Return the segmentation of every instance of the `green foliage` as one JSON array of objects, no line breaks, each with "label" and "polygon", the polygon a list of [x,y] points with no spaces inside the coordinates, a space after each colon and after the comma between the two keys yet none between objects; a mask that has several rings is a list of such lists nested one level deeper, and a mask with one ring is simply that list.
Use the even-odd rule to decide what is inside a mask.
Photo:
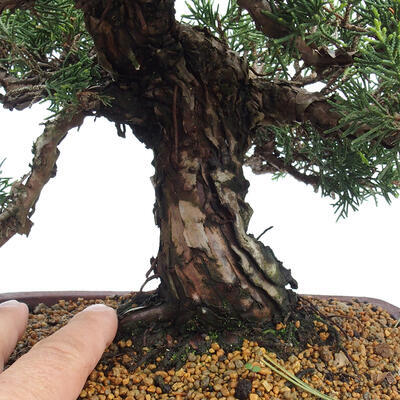
[{"label": "green foliage", "polygon": [[2,55],[0,61],[0,67],[4,68],[11,74],[21,79],[35,77],[44,80],[48,94],[45,100],[50,100],[50,110],[57,114],[66,104],[77,102],[76,93],[90,86],[95,85],[100,77],[92,39],[85,29],[83,14],[75,8],[72,0],[37,0],[33,11],[17,10],[13,12],[3,12],[0,18],[0,40],[2,44]]},{"label": "green foliage", "polygon": [[226,43],[228,44],[231,49],[246,57],[250,65],[257,69],[260,69],[263,74],[279,78],[287,78],[286,66],[289,61],[286,56],[281,54],[280,45],[274,45],[274,41],[268,38],[257,30],[254,22],[249,14],[239,9],[236,0],[229,0],[224,14],[219,12],[219,5],[214,6],[213,0],[191,0],[190,2],[186,1],[186,5],[192,14],[182,15],[182,21],[188,23],[206,28]]},{"label": "green foliage", "polygon": [[[276,141],[277,151],[284,155],[286,163],[294,167],[298,171],[308,176],[317,176],[320,180],[320,189],[322,196],[329,196],[335,199],[333,205],[339,217],[347,217],[350,208],[355,212],[366,198],[382,196],[390,203],[392,197],[396,197],[398,190],[397,181],[399,177],[399,170],[395,150],[378,146],[367,141],[353,140],[345,137],[340,141],[335,137],[322,137],[310,123],[293,126],[283,126],[271,127],[259,134],[258,141],[266,140],[272,131]],[[275,179],[285,174],[278,172],[274,174]]]},{"label": "green foliage", "polygon": [[[323,0],[304,0],[268,1],[271,10],[262,12],[286,32],[283,36],[275,39],[268,38],[258,31],[247,12],[239,9],[235,0],[230,1],[227,10],[223,13],[214,5],[212,0],[191,0],[188,4],[191,16],[184,16],[184,21],[206,27],[221,39],[226,41],[232,49],[247,57],[253,69],[275,80],[285,79],[300,86],[318,82],[318,90],[329,99],[332,107],[342,118],[336,127],[322,133],[307,123],[300,123],[293,126],[278,126],[260,129],[255,144],[259,146],[273,140],[276,146],[275,152],[284,163],[307,177],[317,177],[322,195],[335,198],[334,207],[340,217],[347,216],[349,209],[356,210],[363,201],[369,197],[383,196],[389,203],[393,196],[397,197],[400,179],[399,157],[400,151],[399,135],[400,131],[400,2],[396,0],[351,1]],[[300,38],[324,60],[331,61],[328,66],[306,64],[301,49],[296,43]],[[285,175],[285,170],[275,172],[275,178]],[[348,62],[334,62],[344,55]]]},{"label": "green foliage", "polygon": [[11,187],[11,178],[3,177],[1,168],[5,160],[4,158],[0,163],[0,211],[1,213],[8,204],[9,198],[9,191]]},{"label": "green foliage", "polygon": [[[296,86],[308,88],[310,84],[318,84],[317,90],[329,100],[332,108],[342,117],[336,127],[326,130],[301,121],[290,126],[279,124],[275,126],[259,129],[254,144],[262,147],[263,143],[274,142],[274,155],[283,161],[285,168],[275,171],[275,178],[294,170],[306,178],[315,178],[322,195],[335,197],[334,206],[339,216],[346,216],[350,209],[355,210],[366,198],[382,196],[388,201],[397,196],[400,183],[399,153],[400,147],[400,0],[354,0],[350,1],[328,0],[266,0],[270,10],[263,10],[265,17],[281,28],[281,34],[270,37],[262,34],[248,13],[238,7],[237,0],[229,0],[224,10],[212,0],[187,0],[190,14],[183,16],[182,21],[205,28],[247,60],[254,74],[268,80],[283,81]],[[86,31],[82,12],[75,9],[73,0],[37,0],[34,10],[4,11],[0,18],[0,69],[22,80],[37,79],[40,84],[44,84],[47,95],[43,100],[50,100],[50,109],[55,114],[71,103],[76,103],[79,91],[101,84],[104,76],[98,64],[92,38]],[[320,57],[320,62],[308,63],[304,60],[311,56]]]}]

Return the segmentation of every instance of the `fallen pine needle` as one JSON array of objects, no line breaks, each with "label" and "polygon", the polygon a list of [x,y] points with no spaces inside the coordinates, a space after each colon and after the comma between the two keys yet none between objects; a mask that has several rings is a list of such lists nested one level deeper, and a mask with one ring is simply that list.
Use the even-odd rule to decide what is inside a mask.
[{"label": "fallen pine needle", "polygon": [[270,358],[268,355],[264,355],[265,360],[261,360],[265,365],[285,379],[289,381],[295,385],[299,388],[319,398],[325,400],[336,400],[324,394],[313,388],[292,374],[283,367]]}]

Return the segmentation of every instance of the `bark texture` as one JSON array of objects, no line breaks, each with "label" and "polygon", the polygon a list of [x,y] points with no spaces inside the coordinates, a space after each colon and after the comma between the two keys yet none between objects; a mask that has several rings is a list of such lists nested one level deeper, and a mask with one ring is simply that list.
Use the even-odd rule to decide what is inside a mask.
[{"label": "bark texture", "polygon": [[12,186],[10,197],[9,205],[0,215],[0,247],[4,244],[17,233],[28,235],[33,224],[30,218],[34,213],[36,203],[45,185],[56,173],[56,162],[60,153],[58,149],[58,146],[70,130],[81,125],[86,114],[81,110],[70,109],[66,111],[55,120],[47,123],[43,133],[35,142],[33,148],[34,156],[31,167],[31,171],[24,176],[21,180],[15,182]]},{"label": "bark texture", "polygon": [[[297,283],[271,250],[246,232],[252,211],[245,201],[248,185],[242,170],[246,154],[259,127],[287,118],[300,119],[295,93],[273,84],[265,87],[250,79],[247,62],[206,30],[182,25],[175,21],[173,0],[95,1],[89,0],[74,2],[84,12],[87,29],[94,39],[99,63],[109,75],[102,86],[79,93],[78,98],[83,116],[93,111],[114,121],[121,136],[125,135],[125,126],[131,127],[135,135],[154,152],[156,204],[154,210],[156,222],[160,229],[160,248],[151,268],[155,275],[162,279],[158,293],[163,302],[148,312],[142,307],[133,318],[161,319],[161,314],[180,310],[186,317],[194,313],[202,320],[217,324],[230,318],[237,320],[265,321],[288,311],[296,298],[286,285],[296,288]],[[57,156],[57,145],[66,132],[56,127],[57,135],[51,140],[52,158],[46,165],[46,171],[31,196],[25,197],[23,210],[29,214],[42,188],[49,178]],[[3,225],[16,221],[13,233],[23,231],[15,213],[9,219],[0,221]],[[12,8],[28,4],[23,2],[2,2],[2,7]],[[113,105],[106,106],[97,100],[100,96],[107,96]],[[44,167],[35,164],[29,183]],[[293,111],[288,116],[286,102]],[[29,184],[24,193],[29,193]],[[90,101],[94,95],[94,106]],[[46,131],[52,131],[50,124]]]},{"label": "bark texture", "polygon": [[127,20],[113,28],[107,15],[86,3],[80,5],[86,14],[88,28],[95,40],[100,58],[116,81],[106,91],[107,95],[114,98],[113,106],[100,111],[117,124],[130,126],[138,138],[154,151],[154,164],[156,171],[153,181],[156,193],[155,218],[160,230],[160,246],[158,255],[153,264],[153,271],[161,280],[159,292],[163,300],[189,315],[191,311],[207,322],[218,323],[228,318],[257,321],[271,320],[276,315],[287,312],[294,300],[293,293],[285,288],[289,283],[294,289],[298,285],[270,249],[246,233],[252,210],[244,200],[249,186],[243,175],[242,166],[257,125],[265,116],[260,111],[260,100],[249,79],[247,64],[224,44],[210,35],[207,31],[181,25],[175,22],[171,2],[166,1],[151,9],[152,2],[128,4],[123,2],[124,12],[113,18]]},{"label": "bark texture", "polygon": [[[154,180],[157,196],[156,211],[156,219],[161,231],[160,248],[155,267],[155,272],[162,280],[161,291],[168,302],[179,303],[183,310],[200,308],[204,318],[212,320],[228,316],[242,319],[257,320],[271,319],[274,314],[287,311],[290,304],[290,298],[285,288],[289,282],[295,288],[296,284],[289,273],[275,257],[271,249],[265,246],[246,233],[252,210],[244,200],[248,185],[243,176],[241,162],[235,157],[224,158],[224,154],[208,140],[224,141],[226,130],[218,126],[213,130],[204,126],[208,122],[205,118],[196,125],[196,138],[187,138],[179,145],[178,160],[176,164],[160,151],[156,152],[155,163],[157,173]],[[232,137],[226,146],[235,145]]]},{"label": "bark texture", "polygon": [[[13,188],[11,206],[0,217],[0,246],[16,233],[29,233],[31,215],[42,188],[53,175],[58,152],[57,146],[69,129],[80,124],[85,115],[105,116],[115,123],[120,136],[124,136],[128,125],[144,144],[153,150],[156,173],[153,179],[156,195],[155,218],[161,232],[159,253],[152,263],[153,277],[161,277],[159,296],[150,311],[145,304],[131,319],[159,319],[179,309],[196,313],[204,320],[218,323],[226,318],[262,321],[287,312],[295,299],[286,286],[297,286],[290,273],[267,247],[246,232],[252,212],[245,200],[248,184],[243,175],[242,165],[245,161],[256,172],[281,171],[318,188],[321,177],[297,169],[281,156],[273,132],[260,144],[256,140],[268,125],[288,124],[309,121],[322,138],[343,140],[340,129],[327,134],[326,130],[337,126],[341,116],[333,112],[325,94],[307,92],[302,86],[333,77],[335,81],[354,60],[354,52],[338,49],[334,53],[325,47],[315,48],[299,36],[292,41],[305,65],[314,68],[313,74],[301,77],[302,67],[298,66],[296,81],[269,82],[254,70],[252,76],[245,61],[205,29],[182,25],[175,21],[174,0],[74,0],[76,7],[83,11],[87,30],[92,36],[99,63],[103,68],[99,85],[90,86],[77,94],[79,112],[70,119],[59,119],[47,125],[44,135],[37,141],[32,171],[25,184],[26,177]],[[0,84],[6,91],[0,100],[8,109],[23,109],[45,97],[49,69],[41,78],[28,76],[18,79],[0,71]],[[238,5],[248,11],[259,30],[268,37],[279,39],[291,32],[271,14],[270,2],[263,0],[238,0]],[[31,9],[35,0],[0,0],[0,10]],[[398,131],[377,143],[388,149],[393,149],[400,135]],[[361,125],[352,135],[356,138],[369,130],[368,126]],[[312,160],[299,151],[296,159],[312,164]],[[253,155],[246,160],[246,153],[254,143]],[[300,141],[306,133],[299,130],[296,134]],[[58,64],[52,64],[51,72],[58,71]],[[107,107],[102,101],[107,98]]]}]

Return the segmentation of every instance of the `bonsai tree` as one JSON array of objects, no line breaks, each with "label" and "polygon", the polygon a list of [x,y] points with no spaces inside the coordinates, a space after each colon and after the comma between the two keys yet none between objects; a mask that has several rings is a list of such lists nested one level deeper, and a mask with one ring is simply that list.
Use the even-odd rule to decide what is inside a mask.
[{"label": "bonsai tree", "polygon": [[246,231],[253,210],[245,201],[248,186],[242,167],[248,164],[256,174],[271,173],[278,177],[288,174],[332,198],[338,217],[343,217],[367,198],[382,196],[388,201],[399,192],[400,110],[400,3],[394,0],[352,1],[290,0],[229,0],[225,11],[209,0],[192,0],[187,3],[191,14],[176,20],[173,0],[0,0],[0,83],[3,88],[0,100],[5,108],[22,110],[37,102],[48,101],[52,116],[32,148],[33,158],[30,173],[15,183],[2,177],[0,188],[0,245],[16,234],[28,234],[32,226],[31,218],[42,188],[55,175],[59,144],[72,128],[79,127],[87,116],[104,117],[115,123],[117,134],[124,138],[128,129],[154,153],[155,220],[160,229],[160,248],[146,276],[161,278],[158,290],[140,301],[148,307],[128,307],[121,312],[122,323],[167,318],[177,314],[184,320],[194,315],[207,324],[219,324],[221,320],[252,321],[270,321],[287,313],[296,302],[296,295],[287,287],[296,288],[297,282],[270,249]]}]

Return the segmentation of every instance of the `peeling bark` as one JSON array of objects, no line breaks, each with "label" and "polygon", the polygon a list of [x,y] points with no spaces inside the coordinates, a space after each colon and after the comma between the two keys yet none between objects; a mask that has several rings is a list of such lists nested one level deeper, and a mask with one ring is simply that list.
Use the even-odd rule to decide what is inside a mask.
[{"label": "peeling bark", "polygon": [[[160,228],[160,247],[154,271],[161,279],[160,293],[167,302],[177,304],[184,312],[190,310],[208,322],[218,323],[227,318],[257,321],[269,320],[282,313],[286,313],[293,302],[293,298],[286,285],[297,286],[289,271],[284,268],[270,249],[246,233],[252,210],[245,201],[248,185],[243,175],[242,167],[245,153],[250,146],[255,117],[251,109],[251,94],[248,90],[248,66],[234,54],[229,52],[222,43],[211,37],[182,27],[180,34],[180,40],[185,53],[185,59],[181,61],[179,75],[172,76],[173,86],[163,92],[169,100],[170,113],[155,110],[163,134],[155,140],[148,138],[147,145],[153,149],[155,155],[154,164],[156,171],[153,181],[156,193],[155,219]],[[152,90],[153,100],[157,105],[166,100],[157,96],[158,90]],[[201,62],[199,51],[204,51],[203,57],[207,57],[207,62]],[[176,86],[179,94],[176,99]]]},{"label": "peeling bark", "polygon": [[[100,93],[114,99],[111,107],[102,106],[99,112],[120,126],[130,126],[138,138],[154,151],[155,175],[153,179],[156,195],[155,218],[160,230],[160,246],[153,272],[161,278],[160,297],[167,305],[147,314],[159,318],[160,310],[179,309],[184,314],[196,313],[200,319],[215,323],[228,319],[264,321],[286,313],[294,302],[294,295],[285,286],[298,287],[295,280],[270,249],[246,232],[252,211],[245,201],[248,185],[242,170],[246,154],[260,126],[288,121],[302,121],[320,97],[289,85],[268,84],[260,80],[250,80],[247,62],[205,30],[179,24],[174,19],[174,1],[145,0],[110,2],[76,0],[76,6],[84,11],[87,28],[94,40],[100,63],[115,81]],[[49,179],[57,157],[57,145],[72,125],[58,122],[45,128],[51,140],[43,147],[39,141],[31,175],[26,184],[18,184],[19,195],[13,193],[18,208],[9,210],[0,222],[3,231],[29,233],[29,215],[43,186]],[[74,124],[81,124],[82,116],[75,116]],[[7,232],[3,240],[10,238]]]},{"label": "peeling bark", "polygon": [[226,137],[222,128],[209,132],[206,137],[204,122],[209,120],[194,112],[191,117],[196,121],[196,135],[190,141],[186,132],[184,141],[180,145],[178,164],[174,163],[164,152],[155,150],[155,160],[156,174],[154,178],[157,200],[155,209],[156,219],[161,231],[159,252],[154,272],[161,277],[161,292],[167,301],[179,305],[182,309],[200,313],[201,317],[217,322],[219,318],[234,318],[257,321],[270,320],[274,315],[287,312],[292,299],[285,288],[287,284],[298,287],[289,273],[276,258],[271,250],[246,232],[248,223],[252,212],[244,200],[248,185],[241,170],[241,162],[231,154],[231,158],[224,161],[222,155],[209,139],[211,133],[216,142]]},{"label": "peeling bark", "polygon": [[[259,321],[270,320],[288,311],[296,299],[286,285],[297,288],[297,283],[271,250],[247,232],[252,210],[245,201],[248,185],[242,170],[246,153],[254,142],[258,129],[270,125],[310,121],[321,134],[327,129],[337,126],[341,116],[332,111],[327,99],[320,94],[308,92],[292,82],[268,82],[264,79],[251,79],[248,66],[243,59],[205,29],[182,25],[175,20],[174,0],[75,0],[75,6],[83,11],[87,28],[93,39],[99,63],[104,69],[100,86],[82,91],[76,96],[82,110],[47,123],[44,134],[37,140],[31,173],[13,186],[11,205],[0,216],[0,246],[16,233],[29,234],[32,223],[29,219],[42,189],[54,173],[58,152],[57,146],[71,128],[81,124],[85,114],[95,110],[115,123],[120,136],[125,136],[125,126],[130,126],[137,138],[154,151],[154,164],[156,171],[153,181],[156,193],[155,218],[161,232],[159,252],[151,271],[162,280],[156,296],[164,302],[152,304],[152,308],[133,309],[134,316],[124,315],[125,323],[139,319],[158,320],[180,312],[185,318],[194,312],[200,319],[216,324],[229,319]],[[45,94],[44,86],[47,75],[38,80],[29,76],[18,80],[0,71],[0,83],[7,91],[0,99],[6,107],[22,109],[41,99]],[[333,53],[324,48],[314,49],[300,38],[292,38],[306,66],[312,66],[318,79],[326,69],[339,70],[353,62],[353,53],[338,50]],[[259,30],[269,37],[281,38],[290,33],[290,28],[279,23],[266,0],[238,0],[238,4],[249,12]],[[303,182],[318,186],[318,177],[303,174],[284,162],[275,151],[274,138],[256,148],[254,154],[276,170],[284,170]],[[0,10],[32,7],[35,0],[0,0]],[[381,140],[383,146],[391,149],[400,136],[395,132],[392,137]],[[112,105],[100,104],[98,96],[107,96]],[[254,165],[260,172],[264,167],[253,157]],[[369,128],[361,126],[356,135],[362,135]],[[329,135],[342,140],[340,130]]]},{"label": "peeling bark", "polygon": [[[285,286],[297,287],[295,280],[270,249],[246,232],[252,211],[244,199],[249,185],[243,176],[242,165],[258,124],[265,117],[258,108],[257,95],[252,91],[246,62],[206,31],[172,22],[173,11],[172,2],[167,1],[158,7],[150,1],[145,8],[142,2],[129,3],[122,2],[120,19],[124,22],[112,28],[109,15],[115,16],[116,10],[100,13],[91,2],[79,4],[86,14],[87,25],[94,38],[101,59],[106,60],[107,67],[116,80],[108,89],[114,99],[112,107],[104,108],[101,113],[117,123],[129,125],[137,137],[153,150],[156,173],[153,179],[156,194],[155,219],[160,229],[160,249],[152,271],[162,279],[158,294],[165,303],[172,305],[187,318],[194,312],[201,320],[216,324],[233,319],[239,320],[264,321],[286,313],[293,304],[295,297]],[[141,69],[135,67],[128,51],[133,51]],[[155,24],[154,15],[164,15],[163,23]],[[135,321],[137,314],[133,309],[133,315],[124,317],[125,321]]]},{"label": "peeling bark", "polygon": [[[309,121],[323,137],[327,137],[326,130],[337,127],[342,116],[334,110],[324,95],[319,92],[310,92],[300,87],[287,83],[276,83],[257,78],[251,80],[252,102],[253,114],[259,116],[255,122],[260,126],[287,124],[291,124],[295,122],[305,122]],[[382,139],[380,143],[384,147],[389,149],[393,148],[400,139],[400,132],[395,132],[392,136]],[[347,136],[350,138],[356,138],[366,133],[370,128],[365,125],[361,125],[358,130],[354,132],[354,136]],[[329,137],[334,137],[338,140],[342,140],[342,132],[346,130],[346,125],[343,128],[329,134]]]},{"label": "peeling bark", "polygon": [[85,115],[83,111],[69,110],[53,121],[47,123],[43,133],[36,141],[34,145],[34,156],[30,173],[26,175],[20,180],[13,184],[10,195],[10,204],[0,215],[0,247],[4,244],[17,233],[28,235],[33,224],[30,218],[33,214],[35,210],[35,205],[45,184],[55,175],[56,168],[56,164],[59,154],[58,146],[70,129],[81,126]]}]

